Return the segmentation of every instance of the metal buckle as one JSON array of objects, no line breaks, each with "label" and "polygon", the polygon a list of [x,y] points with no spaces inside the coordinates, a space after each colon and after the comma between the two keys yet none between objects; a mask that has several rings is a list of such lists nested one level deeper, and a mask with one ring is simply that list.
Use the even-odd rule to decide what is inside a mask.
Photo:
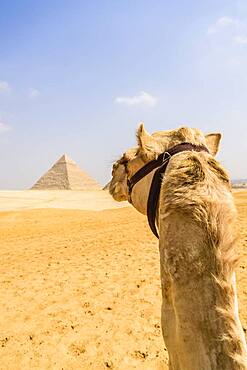
[{"label": "metal buckle", "polygon": [[[172,157],[171,156],[169,152],[165,152],[163,153],[162,164],[163,164],[168,161],[170,161],[168,160]],[[166,156],[167,154],[167,158]]]}]

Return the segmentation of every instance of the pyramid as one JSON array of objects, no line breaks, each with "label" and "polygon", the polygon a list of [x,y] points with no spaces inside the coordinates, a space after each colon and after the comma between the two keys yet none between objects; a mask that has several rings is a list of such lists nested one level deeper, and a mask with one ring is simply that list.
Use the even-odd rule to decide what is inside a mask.
[{"label": "pyramid", "polygon": [[33,185],[31,189],[44,190],[93,190],[100,190],[100,185],[93,179],[78,167],[76,163],[72,160],[65,154]]}]

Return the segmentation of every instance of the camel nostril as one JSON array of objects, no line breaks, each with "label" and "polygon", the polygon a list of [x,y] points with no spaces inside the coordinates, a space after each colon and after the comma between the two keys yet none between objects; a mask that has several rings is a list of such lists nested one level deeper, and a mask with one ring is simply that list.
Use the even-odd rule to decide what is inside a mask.
[{"label": "camel nostril", "polygon": [[114,190],[117,194],[118,193],[121,191],[121,188],[118,183],[116,184],[115,185]]}]

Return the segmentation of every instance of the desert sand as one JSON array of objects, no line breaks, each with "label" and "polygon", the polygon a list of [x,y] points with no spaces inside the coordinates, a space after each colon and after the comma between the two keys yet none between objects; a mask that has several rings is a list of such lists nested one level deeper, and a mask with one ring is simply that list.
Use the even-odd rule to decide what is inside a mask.
[{"label": "desert sand", "polygon": [[[120,206],[109,198],[108,194],[102,192],[42,192],[31,191],[27,192],[0,192],[0,256],[1,260],[0,277],[0,370],[47,369],[71,370],[76,369],[168,369],[167,354],[161,334],[160,320],[161,293],[160,288],[158,243],[148,227],[146,218],[125,203]],[[238,290],[240,314],[243,327],[247,326],[247,190],[234,193],[239,213],[239,252],[242,258],[237,271]]]}]

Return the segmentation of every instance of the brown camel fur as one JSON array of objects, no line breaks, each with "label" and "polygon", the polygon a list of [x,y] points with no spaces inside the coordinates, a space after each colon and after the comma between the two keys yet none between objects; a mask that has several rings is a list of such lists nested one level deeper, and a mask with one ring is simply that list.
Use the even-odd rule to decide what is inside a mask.
[{"label": "brown camel fur", "polygon": [[[204,135],[200,130],[184,127],[174,130],[157,132],[149,136],[142,123],[137,130],[138,147],[127,150],[113,166],[112,178],[109,191],[117,201],[128,200],[127,180],[148,162],[175,145],[184,142],[206,146],[211,153],[190,151],[177,154],[170,159],[162,184],[156,219],[160,236],[159,242],[162,295],[162,328],[164,340],[169,354],[169,370],[239,370],[247,369],[247,355],[245,339],[238,313],[235,270],[238,259],[236,253],[236,212],[231,191],[229,178],[225,170],[214,158],[218,150],[221,134]],[[132,204],[140,213],[147,214],[147,200],[154,170],[134,186],[132,193]]]}]

